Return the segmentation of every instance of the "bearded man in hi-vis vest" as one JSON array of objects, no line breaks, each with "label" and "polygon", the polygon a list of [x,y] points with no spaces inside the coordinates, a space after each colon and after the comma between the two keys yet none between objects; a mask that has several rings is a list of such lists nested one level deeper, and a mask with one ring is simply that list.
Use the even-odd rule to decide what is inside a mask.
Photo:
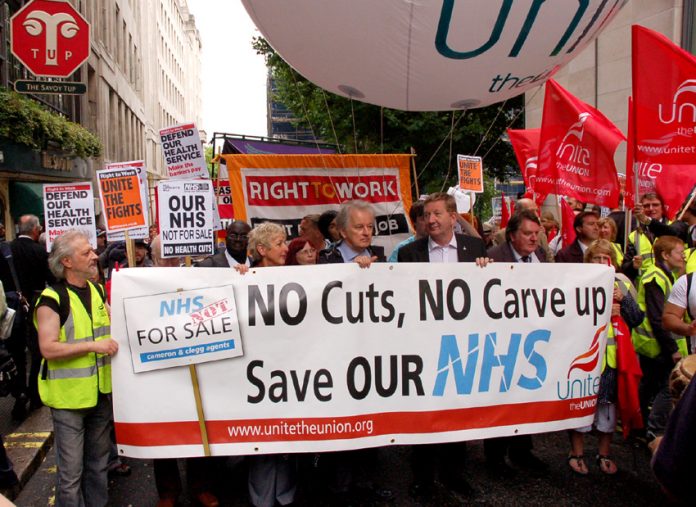
[{"label": "bearded man in hi-vis vest", "polygon": [[84,234],[78,231],[68,231],[54,241],[49,258],[49,267],[59,283],[44,290],[37,301],[34,319],[38,332],[40,349],[43,359],[39,376],[39,393],[43,403],[51,409],[54,428],[57,468],[56,505],[82,507],[106,506],[108,500],[107,483],[107,469],[112,421],[110,357],[118,351],[118,344],[111,339],[109,309],[101,286],[90,281],[97,279],[97,257]]}]

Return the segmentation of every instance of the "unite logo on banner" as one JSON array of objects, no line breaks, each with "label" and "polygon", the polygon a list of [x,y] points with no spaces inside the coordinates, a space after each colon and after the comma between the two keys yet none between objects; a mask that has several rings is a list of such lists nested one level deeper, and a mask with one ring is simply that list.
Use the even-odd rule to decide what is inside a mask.
[{"label": "unite logo on banner", "polygon": [[584,112],[578,115],[578,121],[571,125],[559,146],[556,153],[558,158],[557,163],[559,169],[564,171],[578,174],[584,176],[589,176],[590,172],[591,156],[589,148],[582,145],[584,133],[584,126],[587,119],[591,117],[590,113]]},{"label": "unite logo on banner", "polygon": [[[673,99],[671,105],[665,108],[662,103],[658,104],[658,116],[661,123],[666,124],[671,124],[675,122],[682,123],[684,120],[685,113],[691,115],[686,120],[692,124],[696,124],[696,104],[685,99],[680,105],[679,97],[685,93],[696,93],[696,79],[688,79],[681,84],[673,95]],[[676,133],[679,134],[690,135],[694,133],[693,129],[689,129],[682,127],[678,127]],[[669,117],[668,119],[664,109],[669,109]]]},{"label": "unite logo on banner", "polygon": [[[564,385],[561,381],[557,381],[557,394],[559,400],[565,400],[582,399],[578,402],[571,402],[570,407],[571,410],[580,410],[589,407],[594,407],[597,402],[596,396],[599,394],[600,375],[594,373],[601,356],[602,344],[600,338],[608,326],[604,325],[598,328],[587,351],[574,359],[569,367],[567,375],[567,380]],[[576,369],[587,374],[572,375]],[[592,398],[587,400],[583,398]]]}]

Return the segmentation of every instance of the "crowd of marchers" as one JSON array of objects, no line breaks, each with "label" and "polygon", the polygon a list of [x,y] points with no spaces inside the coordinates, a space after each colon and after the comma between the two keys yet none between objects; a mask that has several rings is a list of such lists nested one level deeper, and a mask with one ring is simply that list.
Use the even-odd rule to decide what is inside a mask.
[{"label": "crowd of marchers", "polygon": [[[371,204],[360,200],[344,202],[339,209],[302,218],[298,237],[288,241],[285,228],[269,221],[252,228],[244,221],[232,221],[226,228],[225,246],[217,253],[196,263],[197,267],[233,269],[242,274],[253,268],[354,262],[367,271],[374,262],[474,263],[482,269],[492,262],[523,263],[599,263],[615,269],[614,288],[594,424],[569,431],[568,467],[576,474],[615,474],[620,466],[611,454],[611,442],[619,426],[628,437],[651,447],[653,471],[668,498],[688,504],[688,474],[694,469],[688,460],[696,454],[696,383],[681,382],[682,388],[670,390],[670,373],[694,348],[696,295],[689,273],[696,271],[696,204],[686,208],[681,221],[666,220],[662,203],[656,194],[645,194],[635,208],[624,245],[625,212],[616,210],[604,218],[596,208],[568,199],[574,213],[575,241],[564,246],[554,216],[545,212],[541,217],[533,199],[519,199],[505,228],[498,230],[494,222],[480,223],[473,215],[457,213],[454,197],[438,192],[413,203],[408,213],[414,234],[395,248],[387,260],[384,249],[373,243],[375,214]],[[86,236],[74,230],[56,238],[49,255],[40,244],[41,227],[36,216],[28,215],[19,219],[19,238],[3,245],[0,273],[8,304],[21,315],[6,346],[19,365],[25,363],[27,345],[31,353],[30,374],[23,370],[12,394],[16,399],[13,417],[21,418],[42,404],[50,407],[53,420],[57,467],[56,503],[60,506],[103,506],[108,503],[107,474],[129,475],[129,466],[118,459],[113,434],[110,358],[119,351],[110,334],[109,281],[114,270],[129,268],[124,243],[107,244],[104,230],[98,230],[98,249],[93,251]],[[296,501],[301,460],[310,459],[324,469],[328,494],[337,503],[348,503],[358,487],[379,502],[391,499],[394,493],[373,479],[378,448],[308,456],[287,454],[246,457],[249,502],[256,506],[289,505]],[[436,482],[464,497],[477,495],[466,478],[466,442],[412,446],[410,495],[425,501],[432,495]],[[543,473],[550,465],[534,455],[534,436],[521,435],[484,440],[486,467],[493,477],[513,477],[520,468]],[[219,458],[186,458],[188,491],[199,505],[219,505],[210,483]],[[177,459],[155,459],[154,472],[160,507],[176,505],[183,488]],[[135,241],[135,267],[179,266],[180,259],[164,258],[156,226],[149,239]],[[0,457],[0,481],[17,481],[3,451]],[[585,454],[584,435],[593,431],[598,435],[596,452],[590,458]],[[639,382],[624,381],[632,373]]]}]

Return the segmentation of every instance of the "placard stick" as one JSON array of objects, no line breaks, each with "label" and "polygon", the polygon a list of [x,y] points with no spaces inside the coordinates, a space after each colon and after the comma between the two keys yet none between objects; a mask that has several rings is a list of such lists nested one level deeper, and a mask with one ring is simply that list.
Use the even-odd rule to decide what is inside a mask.
[{"label": "placard stick", "polygon": [[134,267],[136,266],[134,246],[134,241],[130,237],[129,230],[125,230],[125,240],[127,257],[128,267]]},{"label": "placard stick", "polygon": [[[193,389],[200,432],[205,456],[211,456],[204,413],[202,403],[198,378],[197,374],[196,365],[194,364],[188,366]],[[191,266],[191,256],[186,256],[185,260],[187,266]],[[177,292],[180,292],[184,289],[178,289]]]},{"label": "placard stick", "polygon": [[205,456],[211,456],[210,448],[208,438],[200,392],[199,384],[197,374],[196,365],[189,365],[189,370],[193,387],[197,413],[199,425]]},{"label": "placard stick", "polygon": [[682,220],[684,215],[686,212],[691,206],[693,202],[696,197],[696,185],[692,190],[689,196],[689,198],[687,202],[683,207],[677,218],[677,220]]},{"label": "placard stick", "polygon": [[413,180],[415,185],[416,195],[416,199],[419,199],[420,197],[416,167],[415,160],[416,154],[415,150],[412,146],[410,149],[411,155],[411,162],[413,174]]}]

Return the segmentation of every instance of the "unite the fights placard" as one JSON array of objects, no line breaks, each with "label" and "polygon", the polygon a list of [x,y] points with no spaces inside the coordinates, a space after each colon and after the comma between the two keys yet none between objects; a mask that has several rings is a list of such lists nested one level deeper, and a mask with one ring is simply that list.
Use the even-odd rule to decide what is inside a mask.
[{"label": "unite the fights placard", "polygon": [[124,302],[131,356],[134,372],[141,372],[224,359],[242,355],[242,347],[232,286],[208,288],[192,291],[181,291],[140,297],[126,298]]},{"label": "unite the fights placard", "polygon": [[99,185],[101,202],[108,232],[117,232],[147,226],[138,173],[136,168],[123,168],[121,169],[107,169],[96,172],[97,180]]},{"label": "unite the fights placard", "polygon": [[[136,170],[138,175],[145,219],[145,226],[128,230],[130,239],[145,239],[149,238],[149,197],[148,184],[145,163],[143,160],[136,160],[124,162],[105,164],[105,169],[122,169],[127,168]],[[125,240],[125,232],[121,231],[117,232],[111,232],[106,235],[109,242],[121,241]]]},{"label": "unite the fights placard", "polygon": [[75,229],[80,230],[88,236],[91,246],[96,249],[96,231],[93,190],[90,182],[75,183],[43,184],[43,195],[46,236],[46,249],[50,252],[54,240],[66,231]]},{"label": "unite the fights placard", "polygon": [[180,179],[209,178],[205,157],[198,130],[194,123],[178,125],[159,130],[161,146],[168,174],[170,179]]},{"label": "unite the fights placard", "polygon": [[327,210],[338,209],[343,202],[360,199],[371,203],[375,212],[375,237],[373,243],[384,247],[387,255],[400,242],[409,237],[410,231],[407,215],[411,204],[410,173],[410,155],[222,155],[228,169],[235,219],[247,221],[252,227],[267,220],[285,226],[289,239],[298,236],[300,219],[309,214],[319,214]]},{"label": "unite the fights placard", "polygon": [[[205,357],[208,345],[242,337],[244,355],[196,365],[208,436],[213,456],[336,451],[368,447],[457,441],[572,429],[591,424],[595,411],[612,302],[614,271],[607,266],[591,264],[492,264],[482,269],[471,263],[373,264],[368,270],[351,264],[254,268],[242,275],[228,268],[149,268],[121,270],[114,275],[112,290],[112,334],[121,346],[112,361],[116,439],[124,455],[142,458],[200,456],[204,454],[190,375],[186,367],[137,372],[132,356],[145,353],[146,365],[180,358]],[[225,332],[234,324],[225,311],[234,300],[241,333]],[[217,305],[209,320],[202,320],[211,305]]]},{"label": "unite the fights placard", "polygon": [[170,180],[158,182],[159,222],[162,246],[162,254],[163,258],[189,256],[212,255],[214,251],[213,218],[213,202],[215,197],[212,182],[208,180]]}]

